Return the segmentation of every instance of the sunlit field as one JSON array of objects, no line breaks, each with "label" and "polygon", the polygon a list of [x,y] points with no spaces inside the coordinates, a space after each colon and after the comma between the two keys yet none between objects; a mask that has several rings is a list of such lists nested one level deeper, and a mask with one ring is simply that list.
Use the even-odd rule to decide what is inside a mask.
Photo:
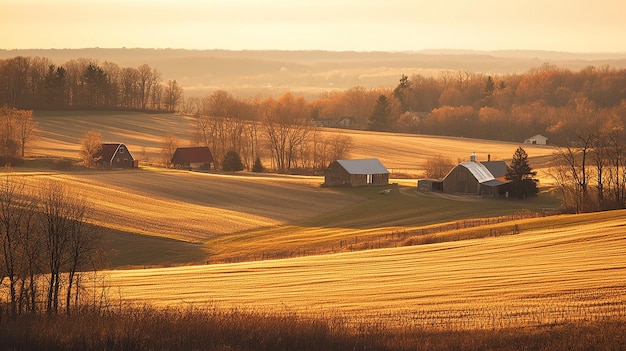
[{"label": "sunlit field", "polygon": [[[99,272],[98,279],[105,279],[108,303],[128,304],[270,312],[312,317],[342,318],[352,323],[383,324],[388,327],[416,327],[438,330],[500,329],[584,321],[623,320],[626,316],[626,219],[624,211],[528,218],[519,214],[553,214],[560,204],[548,189],[528,201],[423,193],[416,191],[417,179],[422,173],[427,158],[437,156],[463,162],[475,151],[480,161],[505,159],[508,163],[519,144],[459,138],[323,129],[323,133],[345,133],[353,138],[352,158],[378,157],[396,176],[384,196],[378,186],[352,189],[320,187],[324,177],[250,173],[194,172],[160,168],[144,164],[133,170],[57,170],[17,167],[10,172],[36,190],[51,180],[61,182],[80,195],[93,210],[88,217],[117,258],[109,267],[126,268]],[[42,136],[31,150],[32,156],[77,158],[79,139],[87,129],[101,130],[104,142],[124,142],[136,158],[148,161],[160,158],[160,140],[166,132],[174,131],[184,145],[189,144],[193,122],[191,118],[170,114],[52,112],[36,115]],[[523,145],[544,186],[550,179],[545,173],[554,147]],[[501,223],[479,224],[494,218],[508,218]],[[466,227],[464,221],[480,223]]]},{"label": "sunlit field", "polygon": [[313,316],[338,315],[357,321],[377,322],[400,326],[414,325],[446,329],[502,328],[559,323],[567,321],[626,317],[626,267],[623,262],[626,251],[626,221],[623,211],[553,219],[556,226],[525,230],[537,219],[518,222],[520,234],[417,246],[305,257],[281,260],[160,269],[107,272],[112,291],[118,292],[126,302],[147,303],[163,306],[213,306],[291,312]]},{"label": "sunlit field", "polygon": [[[101,131],[103,142],[118,142],[126,144],[135,158],[150,162],[161,162],[160,145],[165,133],[172,132],[179,138],[181,146],[191,145],[191,139],[193,131],[193,118],[171,114],[154,114],[123,112],[35,112],[35,118],[41,130],[41,139],[32,147],[32,154],[36,156],[47,155],[77,158],[80,139],[85,131],[92,129]],[[352,137],[354,147],[349,158],[379,158],[392,173],[403,174],[416,179],[423,174],[427,158],[438,156],[449,159],[454,163],[468,160],[471,153],[476,152],[479,161],[486,161],[489,154],[492,160],[505,160],[509,163],[515,150],[522,143],[516,143],[449,137],[440,137],[421,135],[359,131],[328,128],[322,128],[323,132],[328,134],[341,133]],[[544,173],[550,155],[555,151],[552,146],[523,145],[528,154],[531,165],[539,171],[538,175],[543,182],[551,180]]]}]

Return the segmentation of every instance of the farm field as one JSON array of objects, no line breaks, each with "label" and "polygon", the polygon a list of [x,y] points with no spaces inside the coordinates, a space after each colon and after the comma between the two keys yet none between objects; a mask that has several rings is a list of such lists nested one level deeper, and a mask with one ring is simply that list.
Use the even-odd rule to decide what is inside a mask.
[{"label": "farm field", "polygon": [[[104,245],[111,255],[110,270],[97,273],[109,284],[108,291],[128,303],[186,307],[235,308],[303,315],[344,317],[350,321],[447,329],[489,329],[560,323],[566,321],[626,317],[626,266],[622,263],[626,250],[626,211],[527,219],[425,235],[423,230],[440,225],[556,209],[560,203],[546,191],[527,201],[444,195],[416,192],[416,180],[427,158],[437,155],[455,160],[464,160],[474,151],[482,159],[509,159],[520,144],[456,138],[442,138],[417,135],[344,131],[353,138],[352,158],[377,157],[394,173],[409,175],[409,179],[393,179],[388,195],[381,195],[378,187],[344,189],[320,187],[323,177],[247,173],[193,172],[144,166],[133,170],[85,170],[63,171],[24,167],[14,169],[9,175],[22,178],[30,188],[45,187],[47,181],[59,181],[75,191],[94,209],[88,220],[99,228]],[[175,131],[183,144],[190,141],[192,119],[169,114],[49,112],[35,115],[41,130],[41,138],[31,151],[35,157],[77,157],[79,139],[87,129],[101,130],[104,141],[123,141],[137,158],[149,161],[159,158],[160,140],[167,131]],[[544,185],[550,178],[542,175],[554,148],[524,145]],[[335,129],[323,129],[324,134],[341,132]]]},{"label": "farm field", "polygon": [[[31,154],[37,156],[55,156],[73,158],[77,157],[80,139],[85,131],[92,129],[101,131],[103,142],[121,142],[126,144],[135,157],[144,162],[160,162],[160,144],[163,137],[167,132],[173,132],[179,139],[182,146],[191,145],[191,137],[193,130],[193,118],[172,114],[152,114],[128,112],[42,112],[36,111],[34,115],[41,131],[41,139],[32,147]],[[520,143],[504,142],[462,138],[393,133],[389,133],[323,128],[323,132],[328,134],[341,133],[352,137],[354,146],[350,158],[379,158],[392,173],[408,174],[412,178],[417,178],[422,174],[427,158],[435,156],[441,156],[455,162],[459,160],[466,161],[472,152],[477,153],[479,161],[485,161],[490,154],[492,160],[504,159],[509,162]],[[529,163],[539,172],[538,176],[542,182],[549,182],[550,178],[544,174],[549,156],[553,154],[554,148],[550,146],[523,145],[529,156]]]},{"label": "farm field", "polygon": [[[305,315],[337,315],[356,321],[376,322],[400,326],[408,325],[450,329],[503,328],[554,323],[575,320],[626,317],[626,268],[623,257],[626,253],[626,222],[624,210],[606,213],[524,220],[519,222],[520,234],[426,245],[255,262],[125,271],[110,271],[106,273],[111,286],[127,302],[155,304],[161,306],[195,306],[280,311]],[[537,221],[543,221],[542,229],[528,229]]]}]

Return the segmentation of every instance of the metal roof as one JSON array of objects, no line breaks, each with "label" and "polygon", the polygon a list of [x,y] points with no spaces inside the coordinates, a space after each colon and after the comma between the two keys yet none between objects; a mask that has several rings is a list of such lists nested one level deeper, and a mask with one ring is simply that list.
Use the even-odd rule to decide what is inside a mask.
[{"label": "metal roof", "polygon": [[344,160],[336,160],[349,174],[389,174],[389,172],[383,164],[376,158],[370,159]]},{"label": "metal roof", "polygon": [[483,164],[476,162],[463,162],[459,165],[468,169],[477,180],[479,183],[483,183],[495,179],[495,178],[490,172]]},{"label": "metal roof", "polygon": [[506,173],[507,167],[507,166],[506,162],[502,161],[483,161],[485,162],[481,162],[490,172],[495,178],[504,177]]}]

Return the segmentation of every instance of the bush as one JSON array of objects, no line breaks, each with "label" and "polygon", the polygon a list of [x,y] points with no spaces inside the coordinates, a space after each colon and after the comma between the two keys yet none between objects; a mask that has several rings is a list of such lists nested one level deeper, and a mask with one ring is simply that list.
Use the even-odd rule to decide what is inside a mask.
[{"label": "bush", "polygon": [[226,153],[226,154],[222,163],[222,169],[225,171],[233,171],[231,172],[239,171],[243,170],[243,165],[241,159],[239,155],[236,151],[232,150],[231,150]]}]

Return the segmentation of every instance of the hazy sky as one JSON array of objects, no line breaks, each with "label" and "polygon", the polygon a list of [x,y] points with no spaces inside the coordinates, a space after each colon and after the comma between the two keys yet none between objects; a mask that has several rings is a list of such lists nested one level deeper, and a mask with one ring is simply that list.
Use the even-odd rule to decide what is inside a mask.
[{"label": "hazy sky", "polygon": [[477,50],[530,49],[581,52],[626,52],[626,0],[382,0],[320,0],[308,1],[286,0],[0,0],[0,49],[48,48],[127,47],[209,49],[304,49],[373,51],[437,49],[472,49]]}]

